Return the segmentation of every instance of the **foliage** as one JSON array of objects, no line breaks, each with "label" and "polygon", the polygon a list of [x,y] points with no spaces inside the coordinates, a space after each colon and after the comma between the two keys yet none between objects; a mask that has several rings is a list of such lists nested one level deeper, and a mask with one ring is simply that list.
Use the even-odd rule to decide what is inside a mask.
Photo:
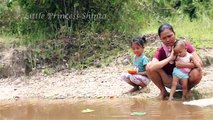
[{"label": "foliage", "polygon": [[[30,67],[49,66],[54,66],[57,64],[64,64],[70,67],[76,66],[80,68],[84,68],[92,65],[99,66],[103,63],[108,64],[113,58],[113,56],[119,54],[120,51],[129,51],[125,49],[130,39],[141,34],[156,32],[159,25],[164,22],[168,22],[173,25],[177,34],[189,39],[194,43],[196,47],[209,46],[213,44],[209,39],[212,39],[210,32],[204,32],[207,31],[212,31],[211,24],[213,16],[213,2],[210,0],[138,0],[134,1],[126,0],[125,1],[119,0],[104,1],[98,0],[87,1],[79,0],[5,0],[0,2],[0,33],[3,34],[15,35],[20,40],[19,43],[26,45],[30,48],[27,57],[28,62]],[[154,48],[147,48],[146,53],[150,56],[153,54]],[[204,38],[207,42],[203,42]]]},{"label": "foliage", "polygon": [[95,0],[91,1],[77,0],[55,0],[57,1],[49,0],[35,0],[37,1],[29,0],[18,0],[22,8],[26,10],[29,15],[29,19],[38,20],[44,22],[50,26],[52,30],[59,30],[62,26],[66,26],[70,33],[72,30],[76,31],[88,26],[90,26],[95,20],[96,24],[105,24],[105,25],[101,27],[99,26],[96,31],[102,31],[105,29],[115,29],[112,25],[108,26],[107,24],[109,24],[116,23],[119,19],[118,20],[119,14],[119,10],[122,6],[125,1],[118,0],[108,1]]},{"label": "foliage", "polygon": [[[68,67],[72,67],[76,66],[78,68],[85,68],[92,65],[98,67],[109,64],[109,63],[113,58],[113,56],[116,56],[118,52],[124,49],[125,42],[129,39],[126,35],[122,34],[118,34],[107,32],[100,34],[95,33],[86,31],[87,32],[83,31],[81,32],[76,32],[75,37],[70,38],[66,37],[67,38],[63,37],[46,41],[41,42],[35,46],[31,46],[27,56],[29,62],[29,66],[33,67],[37,67],[48,66],[52,67],[56,65],[62,64],[67,66]],[[81,41],[78,39],[82,39]]]}]

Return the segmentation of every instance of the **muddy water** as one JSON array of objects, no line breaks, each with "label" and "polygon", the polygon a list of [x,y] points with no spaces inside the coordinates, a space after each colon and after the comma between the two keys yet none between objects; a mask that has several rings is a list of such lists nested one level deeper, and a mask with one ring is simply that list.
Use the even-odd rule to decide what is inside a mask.
[{"label": "muddy water", "polygon": [[[117,119],[124,120],[167,120],[165,119],[172,120],[170,119],[177,120],[202,120],[209,119],[209,120],[213,119],[213,107],[204,107],[190,106],[184,105],[179,101],[170,102],[166,101],[147,100],[135,99],[106,99],[84,100],[50,100],[52,101],[44,100],[29,100],[7,101],[0,101],[0,120],[60,120],[119,120]],[[132,112],[138,112],[147,113],[144,115],[131,115]],[[84,113],[81,111],[86,109],[95,110],[88,112]]]}]

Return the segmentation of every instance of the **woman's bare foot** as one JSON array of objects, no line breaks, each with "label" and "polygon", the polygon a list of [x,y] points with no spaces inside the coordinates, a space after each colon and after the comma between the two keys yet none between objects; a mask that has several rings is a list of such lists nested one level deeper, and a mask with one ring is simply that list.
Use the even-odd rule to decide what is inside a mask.
[{"label": "woman's bare foot", "polygon": [[170,94],[166,91],[167,92],[162,92],[158,95],[157,99],[160,100],[164,100],[166,96],[167,98],[169,95]]}]

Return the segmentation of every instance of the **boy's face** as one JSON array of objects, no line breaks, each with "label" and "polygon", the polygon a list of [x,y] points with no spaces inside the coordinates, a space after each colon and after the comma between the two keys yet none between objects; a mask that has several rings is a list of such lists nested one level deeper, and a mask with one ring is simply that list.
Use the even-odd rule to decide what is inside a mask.
[{"label": "boy's face", "polygon": [[177,45],[174,49],[175,54],[180,57],[184,57],[185,56],[187,52],[185,48],[183,46],[179,45]]}]

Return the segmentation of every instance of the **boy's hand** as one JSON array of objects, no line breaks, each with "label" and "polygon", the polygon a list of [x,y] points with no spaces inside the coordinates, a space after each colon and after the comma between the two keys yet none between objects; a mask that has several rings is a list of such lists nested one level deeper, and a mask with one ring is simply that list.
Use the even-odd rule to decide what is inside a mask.
[{"label": "boy's hand", "polygon": [[182,68],[185,64],[183,62],[179,61],[175,61],[175,64],[177,68]]}]

